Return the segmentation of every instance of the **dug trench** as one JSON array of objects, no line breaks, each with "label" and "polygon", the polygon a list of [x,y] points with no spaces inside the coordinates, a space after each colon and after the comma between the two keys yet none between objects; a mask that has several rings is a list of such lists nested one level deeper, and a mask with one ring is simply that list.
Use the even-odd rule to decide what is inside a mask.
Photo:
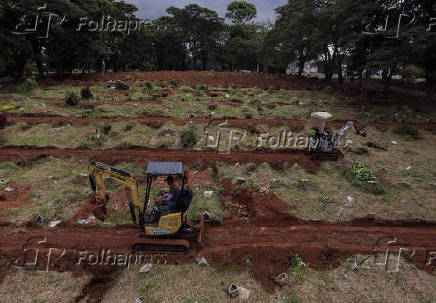
[{"label": "dug trench", "polygon": [[[210,224],[206,226],[203,242],[191,241],[189,251],[185,254],[168,254],[146,259],[157,263],[176,264],[183,262],[190,262],[204,256],[213,267],[224,267],[232,265],[243,267],[250,266],[254,277],[260,281],[266,290],[271,291],[275,289],[274,277],[288,270],[290,258],[297,255],[312,267],[321,270],[337,266],[348,258],[357,255],[385,254],[387,249],[395,251],[404,247],[403,255],[407,260],[428,271],[434,271],[436,267],[431,261],[431,252],[436,251],[436,222],[417,220],[381,220],[360,218],[347,222],[336,223],[305,221],[289,215],[291,207],[271,193],[265,193],[257,189],[250,190],[233,185],[230,180],[223,180],[220,198],[226,212],[221,224]],[[76,301],[100,302],[106,292],[116,281],[119,270],[128,268],[133,254],[131,247],[132,239],[138,235],[138,228],[132,225],[109,227],[86,226],[80,227],[70,223],[64,223],[54,228],[39,227],[32,223],[22,226],[16,226],[10,223],[1,223],[0,228],[0,253],[2,257],[0,272],[3,277],[13,266],[26,267],[26,259],[38,249],[40,257],[36,266],[41,270],[70,271],[78,275],[91,274],[93,278],[83,289]],[[111,263],[118,255],[125,256],[120,262]]]}]

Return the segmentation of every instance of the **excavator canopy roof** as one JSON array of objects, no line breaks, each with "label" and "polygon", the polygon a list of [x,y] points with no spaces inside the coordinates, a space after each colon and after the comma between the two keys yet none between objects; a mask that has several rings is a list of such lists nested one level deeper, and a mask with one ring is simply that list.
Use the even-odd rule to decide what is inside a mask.
[{"label": "excavator canopy roof", "polygon": [[184,177],[184,171],[183,164],[180,162],[150,162],[147,167],[146,174],[149,176],[162,176],[177,175],[183,177]]}]

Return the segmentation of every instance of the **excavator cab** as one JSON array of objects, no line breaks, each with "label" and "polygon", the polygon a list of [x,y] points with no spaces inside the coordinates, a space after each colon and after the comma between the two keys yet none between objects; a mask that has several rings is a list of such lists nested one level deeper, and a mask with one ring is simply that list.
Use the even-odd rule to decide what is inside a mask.
[{"label": "excavator cab", "polygon": [[[144,228],[145,235],[150,237],[157,236],[168,236],[176,234],[182,230],[186,221],[186,216],[185,214],[188,209],[193,197],[192,192],[185,182],[186,180],[183,164],[179,162],[150,162],[147,167],[146,172],[146,194],[143,208],[142,209],[142,224]],[[165,206],[160,209],[160,217],[158,220],[158,224],[148,223],[145,219],[147,216],[147,210],[151,197],[151,192],[153,181],[157,177],[161,177],[164,176],[168,177],[171,176],[179,180],[181,184],[180,191],[173,199],[177,199],[172,207]],[[132,212],[132,219],[134,219],[134,212]]]}]

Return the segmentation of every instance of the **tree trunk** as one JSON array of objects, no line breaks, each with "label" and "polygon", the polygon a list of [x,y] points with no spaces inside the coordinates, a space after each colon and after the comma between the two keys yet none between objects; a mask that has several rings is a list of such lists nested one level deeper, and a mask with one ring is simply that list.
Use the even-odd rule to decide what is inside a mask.
[{"label": "tree trunk", "polygon": [[405,74],[405,69],[407,64],[406,60],[403,64],[402,71],[402,75],[401,84],[405,83],[404,82]]},{"label": "tree trunk", "polygon": [[426,85],[427,83],[426,92],[426,101],[430,103],[431,102],[433,102],[434,80],[434,72],[433,70],[429,70],[429,68],[427,68],[426,71]]}]

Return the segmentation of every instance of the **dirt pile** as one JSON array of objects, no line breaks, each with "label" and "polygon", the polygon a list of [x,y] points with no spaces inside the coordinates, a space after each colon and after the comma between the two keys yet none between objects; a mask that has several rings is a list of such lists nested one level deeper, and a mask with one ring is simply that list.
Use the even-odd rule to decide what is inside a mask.
[{"label": "dirt pile", "polygon": [[225,179],[220,183],[223,187],[224,191],[220,196],[221,201],[226,210],[223,225],[235,225],[239,223],[266,224],[272,224],[276,225],[289,224],[289,220],[292,219],[289,213],[290,209],[290,205],[285,203],[281,200],[271,193],[264,193],[259,189],[253,189],[251,192],[246,189],[239,188],[232,184],[231,179]]}]

